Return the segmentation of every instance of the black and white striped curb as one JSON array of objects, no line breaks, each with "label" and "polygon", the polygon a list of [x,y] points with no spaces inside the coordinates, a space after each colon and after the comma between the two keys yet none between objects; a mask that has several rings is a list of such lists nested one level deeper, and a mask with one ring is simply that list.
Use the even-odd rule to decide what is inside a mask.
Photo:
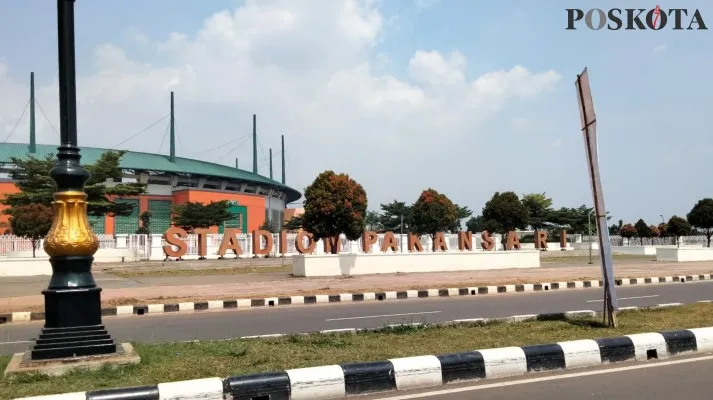
[{"label": "black and white striped curb", "polygon": [[276,372],[228,377],[224,379],[216,377],[196,380],[162,383],[158,385],[84,392],[29,398],[39,400],[97,400],[101,399],[124,400],[200,399],[271,400],[323,400],[344,398],[353,395],[428,388],[458,382],[519,376],[532,372],[582,368],[627,361],[644,361],[700,352],[713,352],[713,327],[656,333],[642,333],[610,338],[578,340],[531,346],[496,348],[442,355],[428,355],[367,362],[294,369]]},{"label": "black and white striped curb", "polygon": [[[226,309],[247,309],[259,307],[272,307],[286,305],[301,305],[372,301],[399,300],[421,298],[470,296],[491,294],[514,293],[528,293],[555,290],[594,288],[603,286],[602,280],[579,280],[571,281],[492,286],[483,286],[459,288],[426,289],[414,290],[392,291],[291,296],[281,296],[262,298],[227,300],[216,300],[197,302],[187,302],[163,304],[128,305],[102,308],[102,316],[123,316]],[[617,286],[676,283],[712,280],[712,274],[690,275],[640,278],[621,278],[615,280]],[[45,316],[43,312],[14,312],[6,314],[0,314],[0,323],[24,322],[44,320]]]}]

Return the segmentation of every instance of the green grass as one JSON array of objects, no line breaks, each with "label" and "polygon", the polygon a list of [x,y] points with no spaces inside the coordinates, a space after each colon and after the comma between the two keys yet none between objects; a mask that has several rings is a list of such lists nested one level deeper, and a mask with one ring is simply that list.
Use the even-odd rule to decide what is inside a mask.
[{"label": "green grass", "polygon": [[[152,344],[136,343],[135,347],[142,358],[142,364],[92,372],[76,372],[60,377],[51,377],[29,374],[0,380],[0,400],[25,396],[153,384],[171,381],[281,370],[294,368],[432,354],[439,354],[497,347],[550,343],[560,341],[613,336],[634,333],[713,326],[713,304],[695,304],[686,306],[653,310],[624,312],[619,315],[620,328],[611,330],[601,327],[598,320],[583,319],[570,321],[536,321],[510,324],[496,323],[481,326],[469,325],[426,327],[401,327],[355,334],[327,334],[299,335],[268,339],[254,339],[213,342]],[[0,369],[4,370],[10,358],[3,356],[0,360]]]}]

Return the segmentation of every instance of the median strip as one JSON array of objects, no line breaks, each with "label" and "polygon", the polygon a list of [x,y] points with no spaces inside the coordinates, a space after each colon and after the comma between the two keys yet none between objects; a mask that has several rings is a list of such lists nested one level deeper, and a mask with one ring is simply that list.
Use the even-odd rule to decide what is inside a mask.
[{"label": "median strip", "polygon": [[[260,339],[210,342],[154,344],[135,344],[142,357],[142,364],[109,371],[77,372],[65,377],[27,377],[15,380],[5,377],[0,384],[8,393],[0,393],[0,399],[54,393],[59,386],[70,393],[42,398],[46,400],[58,400],[110,398],[116,400],[173,398],[178,395],[184,399],[334,399],[357,395],[436,387],[458,382],[518,376],[536,372],[593,367],[605,364],[632,361],[642,362],[713,350],[713,304],[702,303],[686,306],[639,310],[619,314],[620,328],[612,330],[604,328],[590,317],[561,320],[532,320],[532,316],[517,316],[507,323],[449,324],[434,326],[403,326],[353,334],[304,336],[292,335]],[[216,374],[228,378],[208,377]]]},{"label": "median strip", "polygon": [[[471,296],[497,294],[513,294],[602,287],[602,280],[578,280],[561,282],[544,282],[510,285],[488,286],[392,291],[286,296],[246,299],[213,300],[194,302],[144,304],[140,305],[126,305],[102,308],[102,317],[123,316],[138,316],[152,314],[191,312],[211,310],[227,310],[278,307],[276,306],[326,304],[352,302],[401,300],[421,298]],[[620,278],[615,280],[616,286],[625,286],[690,282],[712,280],[712,273],[695,275],[631,278]],[[38,321],[44,320],[45,316],[43,312],[32,312],[27,311],[0,314],[0,324],[7,323]]]}]

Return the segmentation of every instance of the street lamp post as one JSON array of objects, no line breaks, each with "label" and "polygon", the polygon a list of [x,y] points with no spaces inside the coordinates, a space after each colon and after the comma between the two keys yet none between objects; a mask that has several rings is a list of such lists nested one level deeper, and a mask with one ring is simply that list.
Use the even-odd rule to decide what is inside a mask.
[{"label": "street lamp post", "polygon": [[591,217],[594,210],[593,210],[588,213],[588,227],[589,255],[589,260],[588,264],[593,264],[592,251],[592,240],[591,221]]},{"label": "street lamp post", "polygon": [[100,292],[101,288],[97,287],[91,271],[94,253],[98,250],[99,242],[88,223],[86,194],[83,187],[90,174],[80,164],[80,150],[77,146],[76,80],[74,38],[74,0],[57,0],[60,121],[61,144],[58,148],[57,162],[49,173],[57,188],[52,205],[54,212],[53,224],[44,241],[44,248],[50,257],[53,273],[48,286],[42,293],[45,298],[45,324],[31,351],[30,360],[48,360],[62,358],[117,353],[117,344],[110,336],[102,324]]}]

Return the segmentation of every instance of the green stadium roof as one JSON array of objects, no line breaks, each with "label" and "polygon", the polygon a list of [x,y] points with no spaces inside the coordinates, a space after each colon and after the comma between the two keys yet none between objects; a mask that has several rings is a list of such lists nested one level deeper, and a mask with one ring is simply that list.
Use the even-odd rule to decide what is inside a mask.
[{"label": "green stadium roof", "polygon": [[[277,189],[285,192],[287,196],[286,204],[301,199],[301,192],[284,185],[279,182],[251,172],[228,166],[204,161],[179,157],[175,157],[175,162],[171,162],[168,155],[139,152],[127,151],[120,160],[120,168],[125,169],[154,171],[212,177],[241,181]],[[30,156],[29,145],[20,143],[0,143],[0,163],[10,164],[12,158],[25,159]],[[104,152],[112,150],[92,147],[81,147],[82,163],[90,164],[96,161]],[[38,158],[42,158],[49,154],[56,154],[58,145],[52,145],[36,144],[36,153],[31,154]]]}]

